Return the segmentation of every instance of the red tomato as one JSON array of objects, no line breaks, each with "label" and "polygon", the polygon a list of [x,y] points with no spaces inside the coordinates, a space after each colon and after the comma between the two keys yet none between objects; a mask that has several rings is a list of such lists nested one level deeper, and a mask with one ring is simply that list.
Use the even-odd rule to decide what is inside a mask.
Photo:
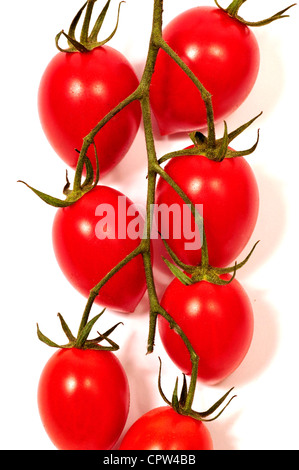
[{"label": "red tomato", "polygon": [[[67,164],[73,168],[77,165],[78,155],[75,148],[80,150],[85,136],[90,132],[105,115],[136,89],[138,85],[138,80],[132,67],[123,55],[109,46],[103,46],[86,53],[67,53],[59,52],[51,61],[45,71],[41,80],[38,97],[38,108],[42,126],[49,141],[57,153]],[[141,120],[141,110],[138,102],[133,102],[112,119],[96,136],[95,141],[99,158],[101,176],[113,168],[127,153],[136,135]],[[91,145],[88,156],[96,168],[94,150]]]},{"label": "red tomato", "polygon": [[202,422],[186,416],[180,415],[168,406],[154,409],[145,414],[134,423],[125,435],[121,444],[119,450],[213,450],[213,443],[209,432],[206,426]]},{"label": "red tomato", "polygon": [[[202,214],[209,252],[210,264],[215,267],[225,267],[234,262],[245,247],[251,236],[256,224],[259,207],[259,196],[257,184],[254,174],[250,166],[244,158],[240,157],[225,159],[221,162],[216,162],[200,156],[189,156],[175,157],[166,165],[165,170],[181,188],[194,205],[198,204],[198,211]],[[183,262],[193,265],[199,264],[201,259],[200,233],[194,225],[194,217],[189,213],[184,213],[185,203],[169,185],[161,177],[157,183],[156,202],[160,214],[156,219],[157,226],[171,248]],[[163,207],[168,209],[175,208],[175,213],[181,215],[169,220],[169,232],[163,231],[163,223],[168,225],[168,213],[163,211]]]},{"label": "red tomato", "polygon": [[113,353],[106,351],[85,350],[79,349],[61,349],[54,354],[47,363],[41,375],[38,387],[38,403],[41,419],[47,433],[55,446],[60,450],[110,450],[116,443],[126,423],[129,407],[129,389],[127,377],[121,364]]},{"label": "red tomato", "polygon": [[[162,306],[183,330],[199,358],[198,378],[204,382],[211,384],[220,382],[233,372],[241,363],[248,351],[252,340],[254,324],[253,312],[249,298],[239,282],[235,279],[229,284],[220,286],[203,281],[187,286],[183,285],[176,277],[167,288],[161,301]],[[169,324],[163,317],[159,317],[159,331],[162,342],[169,356],[179,369],[188,376],[191,372],[191,363],[189,353],[182,339],[175,331],[170,329]],[[224,275],[222,279],[230,279],[229,275]]]},{"label": "red tomato", "polygon": [[[70,207],[58,209],[53,224],[53,244],[56,257],[62,271],[73,286],[87,298],[90,290],[98,284],[106,274],[110,271],[139,245],[140,241],[139,225],[144,223],[137,209],[129,199],[117,190],[106,186],[97,186]],[[112,277],[101,289],[96,301],[100,305],[123,312],[133,312],[146,291],[146,281],[144,272],[142,256],[138,255]]]},{"label": "red tomato", "polygon": [[[167,25],[163,32],[163,37],[168,44],[181,58],[211,94],[216,122],[222,119],[237,109],[246,98],[252,89],[257,77],[260,61],[259,49],[255,37],[248,27],[219,9],[211,7],[196,7],[185,12],[178,16]],[[206,110],[199,91],[193,83],[180,68],[164,51],[160,49],[151,86],[151,103],[161,134],[165,135],[181,132],[196,130],[206,127]]]}]

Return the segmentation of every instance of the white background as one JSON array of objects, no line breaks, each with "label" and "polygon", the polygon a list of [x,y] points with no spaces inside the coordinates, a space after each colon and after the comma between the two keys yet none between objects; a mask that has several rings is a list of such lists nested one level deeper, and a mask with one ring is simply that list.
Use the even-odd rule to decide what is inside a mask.
[{"label": "white background", "polygon": [[[40,127],[36,104],[39,81],[46,65],[56,51],[53,37],[63,28],[67,29],[75,13],[81,6],[81,0],[40,2],[36,0],[4,2],[1,8],[1,167],[1,269],[0,448],[6,450],[38,450],[54,449],[40,422],[37,408],[36,393],[39,376],[46,361],[54,351],[38,341],[36,334],[36,322],[53,341],[64,342],[56,313],[61,312],[72,329],[76,331],[86,302],[67,282],[58,267],[52,249],[51,230],[55,209],[44,204],[16,180],[20,179],[60,198],[67,168],[50,147]],[[261,129],[260,145],[254,155],[249,158],[260,188],[261,204],[257,226],[246,252],[257,239],[261,241],[251,261],[237,274],[252,300],[255,316],[255,335],[250,351],[240,368],[220,385],[213,387],[199,385],[195,403],[195,409],[205,409],[231,387],[235,385],[236,398],[220,419],[208,424],[216,450],[282,450],[299,449],[298,422],[298,396],[299,322],[297,265],[298,261],[298,172],[299,168],[298,139],[298,6],[290,10],[291,17],[254,30],[261,49],[261,67],[257,83],[249,98],[227,121],[230,130],[249,120],[263,109],[263,116],[233,145],[239,149],[246,148],[255,141],[257,129]],[[127,427],[140,415],[163,402],[157,391],[158,355],[162,357],[164,365],[163,384],[169,395],[177,374],[181,376],[164,354],[158,339],[154,354],[146,356],[148,320],[146,297],[134,315],[121,318],[125,323],[113,335],[121,347],[118,355],[125,368],[131,385],[131,408]],[[128,57],[140,77],[146,56],[150,31],[153,0],[128,0],[122,5],[119,31],[109,45],[117,48]],[[123,162],[101,182],[115,186],[137,202],[145,202],[146,157],[142,127],[131,149]],[[242,8],[241,14],[251,20],[266,18],[289,4],[287,0],[249,0]],[[184,10],[198,5],[213,4],[213,0],[165,0],[164,24]],[[185,140],[156,137],[158,154],[182,147]],[[108,312],[102,324],[102,331],[120,319],[114,312]],[[117,5],[115,0],[107,17],[107,33],[114,24]],[[169,279],[165,272],[157,276],[158,288],[164,288]],[[219,137],[223,129],[219,126]]]}]

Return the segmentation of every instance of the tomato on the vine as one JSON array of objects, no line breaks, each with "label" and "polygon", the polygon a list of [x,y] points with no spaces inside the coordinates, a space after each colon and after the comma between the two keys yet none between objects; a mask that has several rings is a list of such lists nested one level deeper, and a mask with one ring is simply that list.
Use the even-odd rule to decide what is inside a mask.
[{"label": "tomato on the vine", "polygon": [[[59,266],[66,277],[73,286],[87,298],[91,289],[97,285],[108,273],[140,244],[144,221],[136,206],[122,193],[111,187],[99,185],[87,193],[71,206],[58,209],[53,224],[53,242],[54,250]],[[142,255],[138,255],[119,270],[101,289],[95,301],[101,305],[122,312],[133,312],[146,291],[146,280],[143,265]]]},{"label": "tomato on the vine", "polygon": [[[50,143],[58,154],[70,167],[75,168],[77,164],[78,154],[74,149],[81,149],[83,140],[104,116],[135,90],[138,85],[138,79],[130,63],[120,52],[108,46],[102,46],[87,52],[57,53],[47,67],[41,80],[38,96],[38,106],[42,127]],[[100,170],[102,176],[112,169],[126,155],[136,136],[141,121],[141,111],[139,102],[135,101],[129,105],[109,121],[96,136],[94,140],[99,158]],[[94,150],[92,146],[87,154],[95,169],[96,163]]]},{"label": "tomato on the vine", "polygon": [[211,436],[205,424],[201,421],[179,414],[168,406],[164,406],[153,409],[142,416],[129,428],[122,441],[119,448],[121,450],[213,450],[213,444]]},{"label": "tomato on the vine", "polygon": [[[248,27],[218,8],[200,6],[186,11],[175,18],[164,28],[163,38],[197,77],[212,97],[215,121],[219,121],[237,109],[247,97],[252,89],[256,80],[259,68],[260,58],[259,48],[255,36]],[[165,135],[202,129],[206,126],[206,109],[198,89],[177,64],[164,51],[160,49],[151,85],[151,104],[161,134]]]},{"label": "tomato on the vine", "polygon": [[[254,326],[254,318],[251,304],[247,294],[239,282],[235,278],[227,285],[218,285],[205,281],[201,281],[187,286],[175,278],[166,289],[161,301],[161,305],[180,327],[188,338],[196,353],[199,357],[198,378],[204,382],[211,384],[218,383],[230,375],[241,363],[245,357],[251,344]],[[163,317],[159,317],[159,333],[165,349],[172,360],[182,372],[188,375],[191,373],[191,364],[189,352],[181,337],[174,330],[169,328],[169,324]],[[230,275],[226,274],[221,277],[226,280],[230,280]]]},{"label": "tomato on the vine", "polygon": [[[220,162],[213,161],[202,155],[173,157],[165,167],[165,171],[180,187],[197,208],[203,219],[208,248],[210,264],[215,267],[226,267],[235,261],[247,244],[252,234],[256,224],[259,207],[259,195],[257,183],[253,170],[243,157],[227,158]],[[186,264],[197,265],[201,262],[201,235],[199,230],[195,225],[193,216],[184,211],[186,205],[183,200],[169,184],[160,178],[157,185],[156,204],[158,209],[156,222],[160,232],[176,255]],[[162,211],[165,207],[169,209],[169,214],[172,208],[179,211],[180,216],[170,220],[167,232],[163,233],[163,224],[168,224],[167,211]]]},{"label": "tomato on the vine", "polygon": [[114,353],[107,351],[89,350],[71,348],[58,350],[49,360],[45,366],[41,375],[38,387],[38,403],[41,419],[47,433],[55,446],[60,450],[110,450],[115,445],[123,430],[127,419],[129,408],[129,387],[127,377],[122,365]]}]

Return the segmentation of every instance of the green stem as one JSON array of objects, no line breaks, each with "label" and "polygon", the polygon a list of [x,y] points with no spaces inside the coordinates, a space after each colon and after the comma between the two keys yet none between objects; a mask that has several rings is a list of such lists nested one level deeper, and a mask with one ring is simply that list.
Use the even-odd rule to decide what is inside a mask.
[{"label": "green stem", "polygon": [[[189,351],[192,365],[191,384],[188,391],[186,402],[186,409],[191,409],[194,397],[197,379],[198,361],[199,359],[187,337],[181,329],[167,312],[160,306],[155,286],[151,258],[151,241],[152,219],[153,215],[152,211],[155,201],[156,178],[157,174],[165,173],[158,164],[153,133],[151,119],[149,93],[151,78],[153,74],[162,35],[162,24],[163,0],[155,0],[154,5],[153,26],[149,49],[148,57],[141,82],[141,86],[144,92],[141,102],[148,161],[148,177],[147,200],[147,216],[146,220],[147,228],[147,248],[143,253],[143,259],[150,305],[150,314],[147,353],[151,353],[154,348],[157,318],[160,313],[170,324],[173,329],[180,335]],[[170,184],[176,188],[184,199],[191,203],[183,192],[174,182],[169,180]],[[197,221],[197,214],[193,205],[194,211],[194,216]],[[169,179],[168,174],[165,178]]]},{"label": "green stem", "polygon": [[87,151],[90,145],[94,142],[94,138],[103,127],[117,114],[123,109],[131,103],[136,100],[140,99],[140,91],[139,86],[135,91],[120,103],[103,118],[92,130],[83,140],[83,144],[80,152],[78,160],[74,179],[74,183],[73,187],[74,191],[79,191],[81,187],[81,180],[84,167],[84,161],[86,157]]},{"label": "green stem", "polygon": [[129,254],[119,263],[108,273],[101,280],[96,286],[91,289],[90,294],[85,307],[78,332],[78,337],[81,332],[86,325],[88,321],[89,315],[94,302],[99,293],[101,289],[117,272],[138,255],[142,254],[143,250],[143,246],[141,241],[138,247]]},{"label": "green stem", "polygon": [[229,15],[233,17],[236,17],[240,8],[245,2],[247,0],[233,0],[233,1],[228,7],[226,10]]},{"label": "green stem", "polygon": [[186,64],[164,40],[162,37],[158,37],[156,42],[158,46],[166,52],[181,68],[187,75],[196,86],[200,92],[206,108],[207,118],[208,136],[208,140],[209,148],[215,147],[216,141],[215,126],[214,119],[214,115],[212,101],[212,96],[205,88],[199,80]]},{"label": "green stem", "polygon": [[[173,151],[168,153],[162,156],[158,161],[159,164],[161,164],[173,158],[183,156],[188,156],[199,155],[199,154],[199,149],[196,147],[190,147],[192,148],[181,149],[183,150]],[[201,152],[200,154],[204,156],[204,152]]]},{"label": "green stem", "polygon": [[209,259],[207,243],[204,227],[204,222],[202,217],[197,210],[194,205],[185,193],[175,181],[169,176],[167,172],[158,165],[156,165],[156,170],[159,175],[173,188],[182,199],[190,208],[196,224],[199,230],[202,235],[202,251],[201,256],[202,258],[201,263],[201,267],[204,269],[209,266]]},{"label": "green stem", "polygon": [[156,168],[158,164],[151,118],[151,112],[149,94],[151,79],[154,72],[155,65],[159,49],[156,45],[156,38],[162,36],[162,26],[163,0],[155,0],[153,18],[152,31],[147,59],[143,74],[140,83],[143,95],[141,102],[142,111],[148,164],[147,187],[146,218],[146,249],[143,254],[143,260],[150,305],[149,329],[148,340],[147,353],[152,353],[154,346],[154,342],[159,305],[153,274],[151,254],[151,236],[153,216],[153,209],[155,202],[156,181],[157,175]]},{"label": "green stem", "polygon": [[197,384],[197,377],[198,371],[199,357],[195,354],[193,353],[193,349],[189,349],[190,356],[192,357],[192,370],[190,383],[185,405],[185,410],[190,412],[191,411]]}]

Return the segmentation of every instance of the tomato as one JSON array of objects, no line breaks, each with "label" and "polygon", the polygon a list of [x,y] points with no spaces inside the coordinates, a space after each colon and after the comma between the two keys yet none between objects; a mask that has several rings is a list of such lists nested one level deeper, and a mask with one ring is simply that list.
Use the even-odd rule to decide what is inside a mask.
[{"label": "tomato", "polygon": [[[257,77],[260,61],[259,47],[254,35],[250,29],[218,8],[208,7],[196,7],[181,14],[171,21],[165,28],[163,32],[163,38],[187,65],[211,94],[216,122],[235,111],[247,97],[253,87]],[[151,85],[151,104],[161,135],[167,135],[179,132],[198,130],[206,126],[206,110],[199,91],[193,83],[181,69],[164,51],[160,50],[158,56],[156,66]]]},{"label": "tomato", "polygon": [[129,387],[126,374],[117,357],[111,351],[103,351],[76,349],[59,349],[48,361],[42,372],[38,387],[38,406],[42,422],[48,435],[56,447],[60,450],[110,450],[115,444],[122,432],[127,419],[129,408]]},{"label": "tomato", "polygon": [[[142,232],[140,228],[144,222],[140,214],[129,198],[113,188],[99,185],[85,195],[74,204],[68,207],[58,209],[53,224],[53,247],[59,265],[62,271],[71,284],[87,298],[91,289],[97,285],[102,279],[110,271],[139,245]],[[116,273],[101,289],[95,303],[122,312],[133,312],[146,291],[146,284],[142,256],[138,255]]]},{"label": "tomato", "polygon": [[[236,279],[226,285],[216,285],[203,281],[187,286],[175,278],[166,289],[161,301],[161,305],[182,329],[186,335],[199,358],[198,377],[201,381],[212,385],[218,383],[226,378],[240,365],[247,353],[252,340],[254,325],[254,317],[250,301],[246,292]],[[181,337],[175,331],[170,329],[169,324],[163,317],[159,317],[159,332],[163,345],[169,356],[179,369],[188,376],[191,372],[191,363],[189,353]],[[223,279],[230,279],[230,275],[222,275]]]},{"label": "tomato", "polygon": [[213,450],[213,444],[211,436],[207,428],[202,422],[186,416],[181,415],[176,412],[169,406],[162,406],[154,409],[148,412],[138,419],[129,429],[121,442],[119,450]]},{"label": "tomato", "polygon": [[[38,107],[41,123],[46,136],[57,153],[70,167],[75,168],[77,164],[78,154],[74,149],[81,149],[83,139],[97,124],[105,115],[135,90],[138,85],[138,79],[131,65],[121,53],[108,46],[104,46],[85,53],[76,52],[72,53],[60,52],[56,54],[47,67],[41,80],[38,96]],[[134,101],[117,115],[96,135],[95,142],[99,158],[101,176],[105,174],[113,168],[127,153],[135,137],[139,127],[141,118],[140,102]],[[94,149],[91,145],[88,155],[93,164],[96,168]]]},{"label": "tomato", "polygon": [[[210,264],[215,267],[223,267],[235,262],[237,257],[245,247],[251,236],[255,227],[258,215],[259,205],[259,193],[255,176],[250,166],[243,157],[225,159],[221,162],[215,162],[201,155],[175,157],[165,166],[165,170],[181,188],[202,215],[208,247]],[[199,264],[201,260],[200,233],[194,225],[194,218],[189,211],[189,217],[184,211],[185,203],[172,187],[160,177],[157,185],[156,200],[156,224],[172,250],[176,253],[183,262],[193,265]],[[163,223],[168,224],[168,215],[164,208],[175,209],[178,216],[169,222],[169,230],[163,232]],[[190,231],[186,230],[190,225]]]}]

